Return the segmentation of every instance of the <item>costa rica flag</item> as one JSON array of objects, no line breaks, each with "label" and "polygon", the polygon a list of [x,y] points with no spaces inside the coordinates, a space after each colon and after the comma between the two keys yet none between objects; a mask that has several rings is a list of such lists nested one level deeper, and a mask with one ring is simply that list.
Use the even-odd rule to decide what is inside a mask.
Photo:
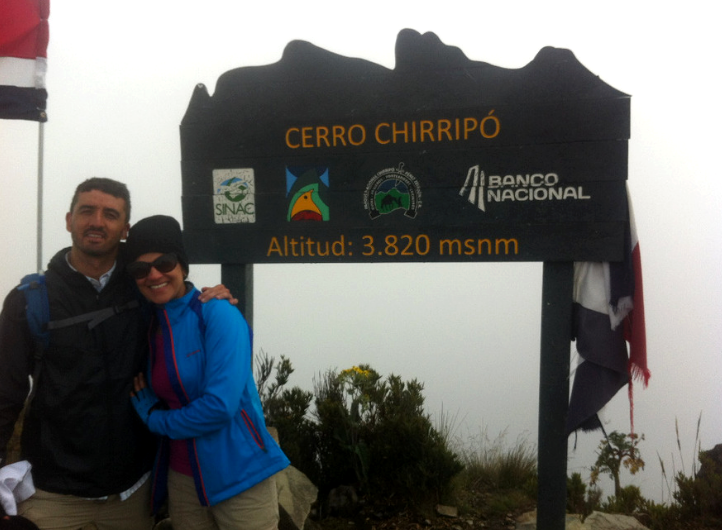
[{"label": "costa rica flag", "polygon": [[49,12],[49,0],[1,0],[0,5],[0,119],[18,119],[42,122],[47,121],[46,107],[47,93],[45,86],[45,79],[47,68],[47,49],[49,38],[48,22]]},{"label": "costa rica flag", "polygon": [[629,385],[630,414],[631,432],[634,433],[633,406],[633,382],[638,381],[646,387],[651,376],[647,365],[646,336],[641,258],[631,201],[627,203],[629,223],[625,238],[626,254],[622,262],[576,262],[574,268],[574,296],[572,340],[576,340],[576,348],[581,360],[575,372],[567,419],[567,435],[577,430],[589,431],[603,428],[598,413],[623,386]]}]

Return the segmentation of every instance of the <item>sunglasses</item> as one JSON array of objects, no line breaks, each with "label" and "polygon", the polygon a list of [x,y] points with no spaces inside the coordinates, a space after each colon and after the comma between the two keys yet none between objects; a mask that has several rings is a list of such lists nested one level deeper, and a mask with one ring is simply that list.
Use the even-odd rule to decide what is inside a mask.
[{"label": "sunglasses", "polygon": [[177,256],[171,252],[160,256],[151,262],[136,261],[127,265],[126,270],[134,279],[139,280],[147,277],[151,270],[151,268],[155,268],[159,273],[167,273],[172,271],[179,263]]}]

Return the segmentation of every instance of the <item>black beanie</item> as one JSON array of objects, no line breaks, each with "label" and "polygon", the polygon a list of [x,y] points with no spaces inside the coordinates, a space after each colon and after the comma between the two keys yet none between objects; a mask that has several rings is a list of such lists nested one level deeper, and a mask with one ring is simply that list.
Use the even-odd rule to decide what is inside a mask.
[{"label": "black beanie", "polygon": [[128,264],[136,261],[139,256],[148,253],[174,253],[178,258],[184,270],[188,271],[188,261],[185,250],[180,225],[172,216],[157,215],[142,219],[130,227],[125,250]]}]

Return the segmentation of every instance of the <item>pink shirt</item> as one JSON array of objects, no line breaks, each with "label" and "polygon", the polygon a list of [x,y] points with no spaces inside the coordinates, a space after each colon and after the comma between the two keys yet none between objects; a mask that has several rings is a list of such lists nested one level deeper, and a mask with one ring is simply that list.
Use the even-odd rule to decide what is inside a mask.
[{"label": "pink shirt", "polygon": [[[162,352],[164,352],[162,334],[159,329],[154,338],[153,351],[153,361],[151,369],[151,378],[153,390],[160,399],[167,404],[170,409],[179,409],[183,407],[173,391],[167,369],[165,360]],[[181,473],[188,476],[192,476],[192,470],[186,440],[174,440],[170,439],[170,468],[177,472]]]}]

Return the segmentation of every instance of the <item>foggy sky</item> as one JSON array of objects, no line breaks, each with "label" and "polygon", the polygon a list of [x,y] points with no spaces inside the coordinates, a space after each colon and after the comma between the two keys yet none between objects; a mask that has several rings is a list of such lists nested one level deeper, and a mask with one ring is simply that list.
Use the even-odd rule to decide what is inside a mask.
[{"label": "foggy sky", "polygon": [[[276,4],[255,5],[227,0],[106,3],[78,0],[51,4],[47,86],[49,95],[44,154],[43,262],[70,242],[64,219],[74,187],[89,176],[106,176],[127,182],[133,197],[132,222],[152,214],[181,215],[179,125],[195,85],[204,82],[212,93],[218,76],[235,67],[275,63],[290,40],[301,39],[341,55],[364,58],[393,69],[395,37],[402,28],[435,32],[445,44],[457,46],[471,59],[509,68],[523,67],[546,45],[571,49],[582,64],[611,86],[631,95],[631,138],[629,144],[629,188],[634,202],[644,273],[649,365],[653,375],[648,389],[635,388],[635,428],[647,437],[640,447],[648,468],[631,480],[647,496],[661,501],[662,480],[656,454],[662,456],[667,469],[683,470],[674,432],[678,420],[685,470],[691,473],[697,417],[702,414],[700,439],[703,450],[722,442],[722,317],[720,267],[722,252],[721,180],[718,174],[720,105],[715,72],[719,39],[706,3],[686,1],[677,11],[638,7],[630,2],[606,2],[602,8],[576,2],[506,2],[501,5],[454,1],[423,7],[415,2],[365,2],[360,5],[312,1],[280,7]],[[457,419],[456,434],[463,439],[506,432],[510,443],[522,435],[536,445],[542,265],[538,263],[503,264],[269,265],[255,267],[255,349],[289,357],[297,370],[290,382],[310,391],[314,375],[367,362],[380,373],[424,381],[427,411],[437,419],[442,409]],[[0,137],[2,292],[7,293],[35,264],[38,124],[1,120]],[[590,468],[601,433],[579,435],[576,452],[570,451],[569,473]],[[605,429],[629,431],[629,405],[623,389],[607,409]],[[217,266],[192,266],[191,279],[202,286],[221,280]]]}]

